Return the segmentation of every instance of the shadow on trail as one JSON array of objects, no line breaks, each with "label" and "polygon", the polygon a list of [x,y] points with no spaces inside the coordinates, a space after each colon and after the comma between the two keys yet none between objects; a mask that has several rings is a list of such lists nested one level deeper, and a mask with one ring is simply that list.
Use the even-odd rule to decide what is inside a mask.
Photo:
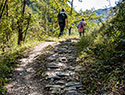
[{"label": "shadow on trail", "polygon": [[77,51],[75,45],[75,43],[79,40],[73,39],[69,39],[65,41],[60,41],[58,44],[53,47],[47,47],[50,48],[50,49],[46,51],[46,53],[42,55],[37,59],[43,61],[39,62],[41,65],[39,71],[37,73],[38,75],[36,77],[41,80],[41,84],[42,84],[44,88],[43,91],[43,95],[83,95],[81,90],[83,86],[79,79],[77,75],[79,71],[81,68],[76,60],[77,60]]},{"label": "shadow on trail", "polygon": [[[54,93],[55,93],[58,95],[65,93],[65,95],[71,95],[69,94],[74,93],[78,94],[80,92],[79,91],[78,89],[82,87],[80,82],[77,82],[77,79],[75,75],[76,71],[74,72],[76,66],[78,65],[76,61],[76,56],[77,52],[74,45],[79,40],[73,39],[67,39],[69,40],[59,42],[59,43],[50,42],[46,42],[38,45],[39,46],[34,47],[34,49],[27,53],[26,57],[19,60],[18,64],[13,72],[12,81],[6,86],[7,90],[7,94],[5,95],[48,95]],[[54,74],[60,77],[60,81],[59,79],[58,81],[53,78],[54,76]],[[72,91],[71,89],[77,89]],[[63,83],[60,85],[61,81]],[[47,90],[48,88],[49,90],[49,91]],[[79,94],[79,95],[83,95],[81,94]],[[51,86],[53,87],[48,87]]]},{"label": "shadow on trail", "polygon": [[55,44],[55,42],[46,42],[42,43],[34,47],[33,50],[29,51],[25,56],[25,58],[23,58],[19,60],[18,59],[18,64],[15,68],[15,69],[12,74],[12,78],[10,83],[8,85],[7,87],[6,85],[7,91],[6,95],[44,95],[41,93],[43,93],[41,89],[42,87],[39,82],[39,80],[36,80],[34,77],[36,73],[36,69],[34,69],[38,66],[39,68],[39,64],[37,64],[37,60],[36,60],[42,53],[47,46]]}]

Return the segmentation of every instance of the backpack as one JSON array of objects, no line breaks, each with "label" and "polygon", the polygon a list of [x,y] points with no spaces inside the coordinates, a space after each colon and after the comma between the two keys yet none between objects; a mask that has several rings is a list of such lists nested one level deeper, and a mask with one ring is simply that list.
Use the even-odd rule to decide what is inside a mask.
[{"label": "backpack", "polygon": [[59,22],[62,23],[65,21],[65,12],[60,12],[58,18]]},{"label": "backpack", "polygon": [[81,22],[79,23],[81,28],[83,28],[83,22]]},{"label": "backpack", "polygon": [[82,27],[86,26],[85,22],[81,21],[80,22],[78,26],[81,28],[84,28]]},{"label": "backpack", "polygon": [[79,24],[78,27],[79,25],[78,32],[83,32],[84,28],[84,26],[86,26],[85,22],[81,21],[80,22]]}]

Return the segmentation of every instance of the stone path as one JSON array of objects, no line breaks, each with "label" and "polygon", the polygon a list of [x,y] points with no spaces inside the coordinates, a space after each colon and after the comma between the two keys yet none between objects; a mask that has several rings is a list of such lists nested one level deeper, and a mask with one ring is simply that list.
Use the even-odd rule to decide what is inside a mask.
[{"label": "stone path", "polygon": [[[47,55],[44,59],[40,59],[40,56],[44,56],[43,54],[41,55],[41,54],[47,46],[55,44],[54,42],[44,43],[41,44],[35,47],[34,48],[32,51],[28,52],[27,56],[26,57],[19,60],[19,64],[17,65],[13,74],[12,80],[6,88],[7,88],[7,94],[5,95],[82,95],[83,87],[82,83],[80,82],[79,81],[78,77],[76,76],[81,68],[82,67],[78,65],[76,61],[76,53],[77,55],[76,49],[73,43],[74,42],[77,40],[68,40],[63,42],[57,43],[52,48],[47,51]],[[37,74],[41,67],[44,69],[41,74],[37,78]],[[43,79],[39,77],[43,77],[44,75],[44,78]]]},{"label": "stone path", "polygon": [[76,76],[78,72],[81,68],[81,66],[78,66],[77,62],[76,61],[76,53],[77,55],[75,47],[72,41],[74,41],[72,40],[70,41],[66,41],[61,43],[57,45],[52,49],[48,52],[50,53],[48,57],[47,57],[45,61],[45,65],[46,69],[42,74],[47,76],[45,80],[46,81],[43,93],[45,94],[43,95],[84,95],[82,94],[83,86],[81,82],[79,82],[79,81],[76,77]]}]

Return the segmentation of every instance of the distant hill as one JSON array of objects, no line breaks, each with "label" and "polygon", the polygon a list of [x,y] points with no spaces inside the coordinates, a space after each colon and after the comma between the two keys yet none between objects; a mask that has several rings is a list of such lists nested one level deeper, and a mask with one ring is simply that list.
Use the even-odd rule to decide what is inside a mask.
[{"label": "distant hill", "polygon": [[96,14],[96,15],[100,15],[105,14],[107,16],[109,13],[110,8],[104,8],[106,9],[101,9],[95,10]]},{"label": "distant hill", "polygon": [[[104,13],[104,16],[100,19],[103,21],[105,21],[109,18],[107,18],[109,14],[109,10],[112,8],[103,8],[105,9],[101,9],[95,10],[97,16],[98,15],[103,15]],[[94,22],[98,22],[96,19]]]}]

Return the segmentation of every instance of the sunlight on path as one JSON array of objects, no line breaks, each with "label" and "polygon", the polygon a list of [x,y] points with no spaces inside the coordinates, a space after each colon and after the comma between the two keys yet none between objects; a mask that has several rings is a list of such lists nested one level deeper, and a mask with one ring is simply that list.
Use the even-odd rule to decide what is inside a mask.
[{"label": "sunlight on path", "polygon": [[36,65],[34,61],[42,52],[47,46],[57,44],[54,42],[46,42],[42,43],[34,47],[33,50],[32,50],[29,52],[28,53],[26,56],[26,58],[24,58],[20,59],[18,64],[13,72],[12,82],[10,82],[6,88],[7,88],[7,93],[8,91],[7,95],[43,95],[42,92],[42,90],[39,90],[42,88],[41,85],[40,85],[38,80],[34,80],[33,77],[34,77],[36,72],[35,71],[34,69]]},{"label": "sunlight on path", "polygon": [[[5,95],[83,95],[82,92],[83,86],[81,82],[79,80],[77,76],[78,74],[78,72],[81,68],[77,62],[76,63],[77,55],[77,51],[75,46],[73,45],[79,40],[72,40],[74,39],[70,40],[62,41],[60,43],[50,42],[48,42],[42,43],[34,47],[33,50],[32,50],[27,53],[25,58],[20,59],[18,64],[13,72],[12,83],[11,81],[7,87],[7,92],[9,92]],[[40,73],[43,74],[38,77],[37,74],[40,69],[44,69],[45,70]],[[41,79],[42,75],[46,76],[47,77],[42,80]],[[47,56],[45,56],[42,54],[45,50]],[[45,57],[43,60],[40,56],[44,56]],[[38,65],[37,61],[41,61],[40,62]],[[49,45],[51,48],[48,50]],[[43,68],[40,67],[42,66]]]}]

